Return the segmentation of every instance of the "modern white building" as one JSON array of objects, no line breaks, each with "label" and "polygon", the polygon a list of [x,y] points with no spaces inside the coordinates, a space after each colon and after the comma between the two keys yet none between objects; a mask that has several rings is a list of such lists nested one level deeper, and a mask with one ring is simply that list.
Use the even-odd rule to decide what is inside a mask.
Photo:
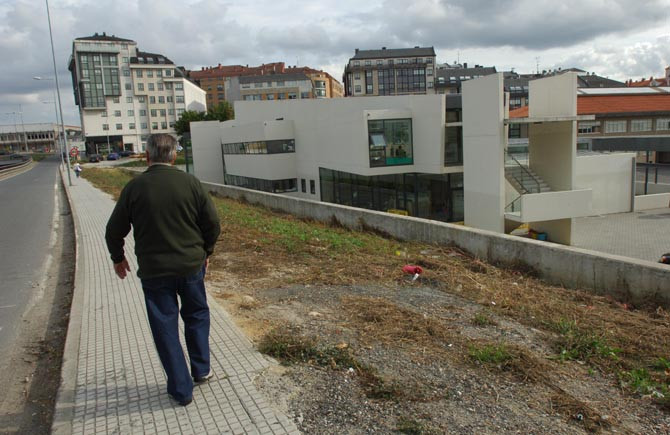
[{"label": "modern white building", "polygon": [[79,107],[87,153],[108,150],[130,149],[139,152],[144,151],[147,135],[154,133],[164,133],[175,134],[174,124],[185,110],[206,111],[206,92],[184,77],[183,71],[164,55],[139,51],[136,41],[96,33],[92,36],[75,39],[69,64],[73,83],[75,102]]},{"label": "modern white building", "polygon": [[[576,124],[592,117],[576,116],[576,77],[570,74],[534,81],[531,87],[530,117],[509,119],[502,73],[464,82],[461,113],[460,96],[430,95],[283,101],[240,101],[235,103],[236,119],[224,122],[212,121],[191,124],[195,176],[205,181],[448,222],[464,221],[465,225],[498,232],[509,232],[525,222],[538,232],[546,232],[550,241],[570,244],[572,218],[592,215],[596,202],[599,212],[632,211],[634,158],[632,154],[589,156],[579,165],[576,153]],[[530,128],[529,154],[521,161],[507,152],[507,127],[513,123],[526,123]],[[614,191],[608,187],[609,182],[617,187]]]}]

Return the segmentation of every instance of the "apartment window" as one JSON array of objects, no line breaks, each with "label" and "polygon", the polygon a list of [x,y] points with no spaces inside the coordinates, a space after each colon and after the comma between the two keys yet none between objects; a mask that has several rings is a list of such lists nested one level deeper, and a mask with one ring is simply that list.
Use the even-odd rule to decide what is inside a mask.
[{"label": "apartment window", "polygon": [[175,83],[175,90],[183,90],[183,83],[179,82],[177,83]]},{"label": "apartment window", "polygon": [[173,101],[173,97],[170,95],[169,94],[166,98],[166,100],[168,103],[172,103]]},{"label": "apartment window", "polygon": [[217,91],[223,91],[223,85],[221,84],[217,84]]},{"label": "apartment window", "polygon": [[158,122],[152,122],[152,126],[151,124],[153,130],[157,130],[158,128]]},{"label": "apartment window", "polygon": [[113,100],[113,102],[118,104],[120,102],[120,98],[118,97],[114,97]]},{"label": "apartment window", "polygon": [[169,108],[171,109],[168,109],[168,115],[174,116],[175,112],[173,108]]},{"label": "apartment window", "polygon": [[370,167],[412,164],[413,160],[412,133],[412,119],[390,119],[388,120],[372,120],[368,121]]},{"label": "apartment window", "polygon": [[161,129],[166,129],[168,128],[167,123],[168,122],[164,121],[162,122],[161,123]]},{"label": "apartment window", "polygon": [[652,130],[652,120],[650,119],[633,119],[635,120],[631,120],[631,131],[633,132],[650,131]]},{"label": "apartment window", "polygon": [[134,130],[136,129],[136,127],[135,123],[130,123],[129,125],[129,129]]},{"label": "apartment window", "polygon": [[297,94],[295,92],[291,92],[289,93],[288,94],[288,99],[295,99],[297,98]]},{"label": "apartment window", "polygon": [[108,116],[107,111],[103,111],[102,113],[101,111],[101,117],[106,117]]},{"label": "apartment window", "polygon": [[143,77],[143,71],[141,69],[137,69],[136,71],[135,69],[136,75],[136,77],[139,78]]},{"label": "apartment window", "polygon": [[354,75],[354,79],[356,80],[360,80],[361,76],[359,72],[356,72]]},{"label": "apartment window", "polygon": [[123,72],[123,76],[129,77],[131,74],[129,69],[125,69],[124,67]]},{"label": "apartment window", "polygon": [[146,122],[142,122],[141,124],[141,128],[143,129],[147,129],[148,128],[148,124]]},{"label": "apartment window", "polygon": [[267,100],[273,100],[275,99],[275,95],[273,94],[267,94],[266,97]]},{"label": "apartment window", "polygon": [[354,61],[354,67],[358,67],[360,66],[360,62],[358,61]]},{"label": "apartment window", "polygon": [[127,110],[127,116],[134,116],[134,110],[130,109],[131,110]]},{"label": "apartment window", "polygon": [[144,84],[142,83],[138,83],[137,86],[137,90],[140,91],[144,91]]},{"label": "apartment window", "polygon": [[139,112],[139,116],[146,116],[147,114],[146,109],[140,109]]},{"label": "apartment window", "polygon": [[617,121],[605,121],[605,133],[619,133],[626,132],[626,121],[624,120],[619,120]]},{"label": "apartment window", "polygon": [[175,99],[176,103],[184,103],[184,96],[176,96]]},{"label": "apartment window", "polygon": [[355,93],[360,93],[361,91],[361,85],[355,85]]},{"label": "apartment window", "polygon": [[662,131],[665,130],[670,130],[670,119],[666,118],[660,118],[656,120],[656,130]]},{"label": "apartment window", "polygon": [[[445,166],[454,165],[461,165],[463,162],[463,150],[462,127],[447,127],[445,137],[445,149],[444,162]],[[511,136],[513,127],[519,127],[518,123],[515,125],[510,125],[510,138]]]},{"label": "apartment window", "polygon": [[160,109],[160,116],[165,117],[166,115],[166,109]]},{"label": "apartment window", "polygon": [[82,78],[87,78],[91,77],[89,75],[89,70],[87,69],[82,69]]},{"label": "apartment window", "polygon": [[154,83],[148,83],[148,91],[154,91],[155,89]]},{"label": "apartment window", "polygon": [[301,179],[301,191],[304,193],[306,193],[306,179]]},{"label": "apartment window", "polygon": [[164,70],[164,75],[167,77],[171,77],[172,75],[172,71],[168,69]]},{"label": "apartment window", "polygon": [[310,98],[310,92],[301,92],[300,98],[302,99],[306,99]]},{"label": "apartment window", "polygon": [[125,84],[125,90],[129,91],[132,90],[132,83],[128,82],[126,83]]},{"label": "apartment window", "polygon": [[159,114],[158,113],[157,109],[152,109],[150,110],[151,116],[151,117],[155,117]]},{"label": "apartment window", "polygon": [[183,109],[179,108],[181,109],[176,109],[177,118],[178,117],[182,117],[180,116],[184,113],[185,109]]},{"label": "apartment window", "polygon": [[133,98],[131,97],[126,97],[126,101],[127,103],[131,103],[133,102]]},{"label": "apartment window", "polygon": [[159,96],[158,99],[158,103],[162,103],[161,104],[165,103],[165,97],[163,96]]},{"label": "apartment window", "polygon": [[157,70],[156,73],[156,77],[162,77],[162,70]]},{"label": "apartment window", "polygon": [[431,58],[427,58],[426,61],[426,63],[431,64],[433,63],[433,59]]},{"label": "apartment window", "polygon": [[164,84],[166,90],[172,90],[172,83],[168,83],[170,82]]},{"label": "apartment window", "polygon": [[121,123],[117,123],[116,126],[116,130],[122,130],[122,128],[123,128]]},{"label": "apartment window", "polygon": [[103,124],[102,126],[103,130],[107,131],[108,129],[109,131],[109,124]]},{"label": "apartment window", "polygon": [[218,93],[217,96],[217,98],[221,100],[222,99],[224,99],[224,94],[220,93]]},{"label": "apartment window", "polygon": [[146,76],[150,78],[153,78],[154,74],[153,76],[153,70],[147,70],[147,72]]},{"label": "apartment window", "polygon": [[594,121],[596,122],[579,122],[578,125],[578,133],[580,134],[584,134],[599,133],[600,131],[600,122]]},{"label": "apartment window", "polygon": [[366,94],[372,94],[373,92],[373,86],[372,84],[368,84],[367,86],[366,84]]},{"label": "apartment window", "polygon": [[377,60],[376,63],[378,66],[383,65],[383,60],[379,59],[381,60]]},{"label": "apartment window", "polygon": [[370,66],[371,64],[371,60],[366,60],[365,62],[365,66]]},{"label": "apartment window", "polygon": [[157,86],[157,90],[159,91],[163,91],[164,89],[164,87],[162,83],[158,83]]},{"label": "apartment window", "polygon": [[154,104],[156,103],[156,99],[155,96],[150,96],[149,98],[149,102],[150,104]]},{"label": "apartment window", "polygon": [[310,180],[310,193],[312,194],[316,194],[315,186],[315,182],[314,180]]},{"label": "apartment window", "polygon": [[120,110],[116,110],[114,113],[114,116],[117,117],[121,117],[121,112]]}]

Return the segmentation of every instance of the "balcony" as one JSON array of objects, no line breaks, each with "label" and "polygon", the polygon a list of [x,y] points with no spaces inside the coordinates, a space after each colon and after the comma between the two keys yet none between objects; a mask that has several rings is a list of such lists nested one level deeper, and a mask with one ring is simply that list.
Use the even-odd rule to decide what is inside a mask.
[{"label": "balcony", "polygon": [[592,214],[592,189],[580,189],[582,190],[558,191],[552,191],[540,193],[523,194],[518,197],[507,206],[505,210],[505,218],[520,223],[547,221],[588,216]]}]

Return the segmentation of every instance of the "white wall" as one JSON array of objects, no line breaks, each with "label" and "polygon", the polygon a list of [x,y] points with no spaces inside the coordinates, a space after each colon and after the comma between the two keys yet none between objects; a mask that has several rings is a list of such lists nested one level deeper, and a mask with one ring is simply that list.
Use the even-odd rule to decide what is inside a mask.
[{"label": "white wall", "polygon": [[463,113],[464,199],[465,225],[482,229],[504,233],[505,182],[504,175],[504,149],[506,141],[504,124],[503,75],[500,73],[464,82],[462,99]]},{"label": "white wall", "polygon": [[617,153],[611,154],[580,156],[576,157],[576,176],[575,189],[592,189],[593,193],[592,206],[594,215],[627,212],[632,211],[632,188],[633,168],[635,153]]},{"label": "white wall", "polygon": [[183,79],[184,95],[184,101],[186,110],[202,112],[206,111],[206,91],[198,87],[198,86],[186,79]]},{"label": "white wall", "polygon": [[221,184],[224,184],[223,162],[221,150],[221,125],[223,124],[218,121],[202,121],[190,123],[191,131],[192,149],[193,157],[194,175],[202,181]]},{"label": "white wall", "polygon": [[241,154],[225,155],[226,169],[228,174],[233,175],[269,180],[278,180],[296,178],[296,162],[295,153],[282,153],[280,154]]}]

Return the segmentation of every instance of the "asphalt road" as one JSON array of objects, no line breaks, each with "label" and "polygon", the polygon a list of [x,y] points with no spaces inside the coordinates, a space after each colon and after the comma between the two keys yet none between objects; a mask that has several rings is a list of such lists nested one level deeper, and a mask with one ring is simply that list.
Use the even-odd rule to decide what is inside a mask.
[{"label": "asphalt road", "polygon": [[52,263],[60,260],[52,257],[51,252],[56,241],[58,212],[55,211],[58,175],[58,159],[53,156],[38,163],[31,169],[21,174],[0,181],[0,349],[6,350],[12,345],[21,327],[23,316],[31,305],[44,291],[47,271]]}]

